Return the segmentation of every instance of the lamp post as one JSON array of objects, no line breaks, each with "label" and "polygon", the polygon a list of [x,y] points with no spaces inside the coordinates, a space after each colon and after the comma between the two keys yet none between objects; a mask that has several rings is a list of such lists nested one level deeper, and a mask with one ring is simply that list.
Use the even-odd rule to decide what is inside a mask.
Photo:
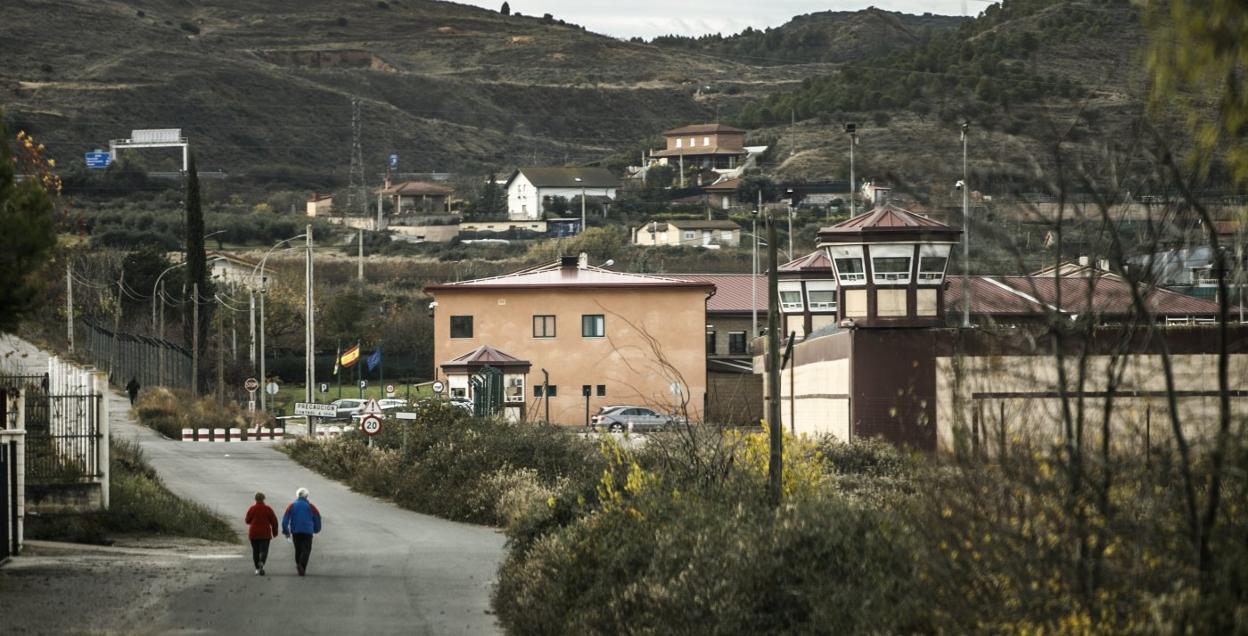
[{"label": "lamp post", "polygon": [[964,269],[962,285],[963,327],[970,327],[970,309],[971,295],[969,275],[969,237],[970,233],[969,212],[969,178],[967,158],[967,151],[969,122],[964,122],[961,127],[963,182],[962,183],[963,233],[963,252]]},{"label": "lamp post", "polygon": [[267,258],[280,246],[300,238],[304,238],[305,234],[300,234],[280,241],[273,245],[265,254],[253,270],[249,280],[249,286],[254,290],[257,275],[259,275],[260,287],[259,312],[259,353],[260,367],[259,372],[262,389],[260,392],[260,411],[266,411],[267,392],[263,388],[267,384],[265,346],[265,329],[264,325],[265,305],[265,297],[267,290],[267,277],[263,273]]},{"label": "lamp post", "polygon": [[855,184],[854,161],[854,147],[856,143],[856,123],[845,123],[844,129],[849,139],[850,180],[850,190],[849,194],[850,204],[850,218],[856,216],[855,194],[856,192]]},{"label": "lamp post", "polygon": [[586,192],[584,183],[581,177],[574,177],[574,181],[581,184],[581,232],[585,232],[586,228],[587,217],[586,210]]}]

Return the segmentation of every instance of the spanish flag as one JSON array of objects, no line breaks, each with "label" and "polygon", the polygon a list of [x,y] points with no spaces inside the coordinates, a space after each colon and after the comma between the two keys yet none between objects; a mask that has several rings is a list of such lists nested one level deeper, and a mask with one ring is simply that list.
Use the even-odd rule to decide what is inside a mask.
[{"label": "spanish flag", "polygon": [[339,360],[341,367],[348,368],[356,364],[359,358],[360,350],[359,344],[357,343],[342,354]]}]

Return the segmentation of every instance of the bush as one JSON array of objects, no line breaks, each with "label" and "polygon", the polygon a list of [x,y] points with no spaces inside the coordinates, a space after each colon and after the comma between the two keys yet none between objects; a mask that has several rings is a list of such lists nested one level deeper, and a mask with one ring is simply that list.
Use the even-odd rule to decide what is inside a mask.
[{"label": "bush", "polygon": [[222,428],[226,429],[233,428],[246,429],[250,426],[244,414],[237,404],[231,403],[219,407],[213,398],[192,399],[187,391],[173,391],[164,387],[149,387],[142,390],[134,408],[140,423],[153,429],[171,439],[181,439],[182,428]]}]

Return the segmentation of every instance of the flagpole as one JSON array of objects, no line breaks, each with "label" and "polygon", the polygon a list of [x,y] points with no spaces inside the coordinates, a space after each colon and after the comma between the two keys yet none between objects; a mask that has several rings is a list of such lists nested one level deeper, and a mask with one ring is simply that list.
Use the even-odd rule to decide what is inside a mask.
[{"label": "flagpole", "polygon": [[382,353],[382,344],[379,343],[377,350],[379,353],[378,367],[379,371],[379,385],[384,392],[385,383],[384,382],[384,353]]},{"label": "flagpole", "polygon": [[363,400],[364,394],[364,389],[360,382],[361,380],[361,366],[364,366],[359,361],[360,354],[362,350],[360,341],[357,341],[357,357],[356,361],[357,375],[357,385],[359,388],[359,398]]},{"label": "flagpole", "polygon": [[338,390],[338,399],[342,399],[342,370],[340,366],[342,357],[341,352],[341,343],[339,338],[337,345],[337,357],[335,360],[335,374],[337,378]]}]

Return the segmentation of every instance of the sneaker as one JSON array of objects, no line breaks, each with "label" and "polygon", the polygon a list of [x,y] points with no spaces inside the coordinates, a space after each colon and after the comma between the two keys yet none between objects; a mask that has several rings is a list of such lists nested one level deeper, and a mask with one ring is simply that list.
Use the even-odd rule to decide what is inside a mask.
[{"label": "sneaker", "polygon": [[301,576],[305,576],[305,568],[302,566],[297,566],[298,575]]},{"label": "sneaker", "polygon": [[255,572],[256,575],[261,575],[262,573],[263,572],[259,569],[256,569]]},{"label": "sneaker", "polygon": [[265,570],[262,568],[261,568],[256,572],[261,576],[265,576]]}]

